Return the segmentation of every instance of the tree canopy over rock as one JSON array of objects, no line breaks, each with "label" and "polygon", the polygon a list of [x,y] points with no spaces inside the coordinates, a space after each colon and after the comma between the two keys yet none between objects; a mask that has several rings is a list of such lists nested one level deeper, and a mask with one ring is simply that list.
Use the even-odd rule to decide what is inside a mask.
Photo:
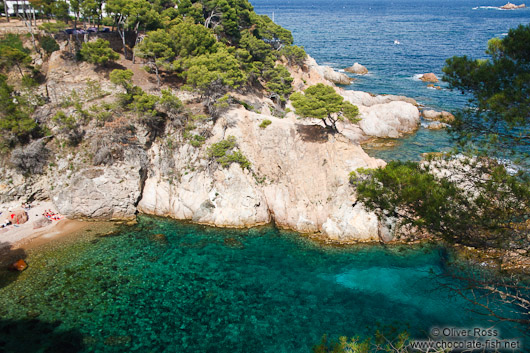
[{"label": "tree canopy over rock", "polygon": [[335,92],[333,87],[321,84],[308,87],[303,93],[296,92],[290,97],[293,105],[300,116],[321,119],[326,127],[330,128],[334,131],[337,131],[336,122],[345,118],[352,122],[357,122],[358,108],[354,105],[344,100],[344,98]]}]

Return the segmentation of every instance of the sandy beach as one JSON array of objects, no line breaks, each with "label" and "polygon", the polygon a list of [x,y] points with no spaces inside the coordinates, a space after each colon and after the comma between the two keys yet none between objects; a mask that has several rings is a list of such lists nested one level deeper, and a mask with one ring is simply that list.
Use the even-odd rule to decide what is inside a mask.
[{"label": "sandy beach", "polygon": [[[4,228],[0,228],[0,251],[27,246],[30,242],[33,243],[38,240],[48,240],[58,236],[75,232],[89,226],[88,222],[66,219],[61,215],[57,215],[58,220],[50,220],[47,224],[43,219],[46,217],[42,215],[48,210],[56,214],[57,212],[52,202],[35,202],[31,204],[31,208],[25,210],[29,219],[24,224],[11,224]],[[21,203],[12,203],[0,205],[0,224],[11,218],[11,215],[18,210],[21,211]],[[46,223],[44,226],[38,226],[38,223]]]}]

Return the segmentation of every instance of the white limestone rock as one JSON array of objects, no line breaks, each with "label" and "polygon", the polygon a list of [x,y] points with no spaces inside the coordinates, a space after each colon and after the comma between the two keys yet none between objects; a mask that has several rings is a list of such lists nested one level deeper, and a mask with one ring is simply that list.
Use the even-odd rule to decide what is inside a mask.
[{"label": "white limestone rock", "polygon": [[404,134],[413,132],[418,128],[420,120],[419,110],[413,105],[409,103],[401,101],[395,101],[385,104],[377,104],[369,107],[359,106],[360,116],[361,120],[359,125],[366,135],[381,138],[398,138]]}]

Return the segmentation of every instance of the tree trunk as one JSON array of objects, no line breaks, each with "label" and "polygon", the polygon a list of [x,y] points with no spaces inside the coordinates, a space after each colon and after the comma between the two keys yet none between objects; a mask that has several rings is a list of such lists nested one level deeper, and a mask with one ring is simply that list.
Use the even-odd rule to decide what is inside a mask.
[{"label": "tree trunk", "polygon": [[157,79],[157,88],[160,88],[160,78],[159,74],[158,67],[155,62],[154,66]]},{"label": "tree trunk", "polygon": [[24,76],[20,66],[17,62],[16,64],[15,64],[19,71],[21,75],[22,78]]},{"label": "tree trunk", "polygon": [[4,9],[6,17],[7,22],[10,22],[9,10],[7,4],[7,0],[4,0]]},{"label": "tree trunk", "polygon": [[132,62],[134,65],[135,61],[135,53],[134,49],[136,48],[136,46],[138,43],[138,29],[140,22],[137,22],[136,26],[135,27],[135,48],[134,47],[133,50]]},{"label": "tree trunk", "polygon": [[27,5],[23,4],[23,9],[22,16],[20,13],[19,15],[23,20],[28,28],[30,32],[32,43],[33,46],[35,51],[38,52],[36,45],[36,43],[33,28],[33,24],[31,16],[31,13],[29,16],[26,10],[26,6]]},{"label": "tree trunk", "polygon": [[[336,126],[336,122],[337,120],[332,118],[331,114],[328,114],[328,118],[331,124],[330,126],[331,128],[334,132],[338,132],[338,130]],[[328,126],[327,123],[326,126]]]}]

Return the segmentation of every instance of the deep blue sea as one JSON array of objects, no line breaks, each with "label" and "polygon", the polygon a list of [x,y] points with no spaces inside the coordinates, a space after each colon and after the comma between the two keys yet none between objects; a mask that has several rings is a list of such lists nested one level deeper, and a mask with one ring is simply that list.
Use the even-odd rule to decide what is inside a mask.
[{"label": "deep blue sea", "polygon": [[[296,44],[304,47],[309,55],[315,58],[319,64],[328,65],[338,70],[348,67],[357,62],[367,67],[371,74],[364,76],[354,76],[357,80],[346,88],[381,94],[393,94],[404,95],[414,98],[425,107],[449,111],[466,106],[467,98],[459,93],[446,90],[444,83],[440,83],[442,90],[432,89],[416,78],[423,73],[434,72],[440,79],[446,58],[466,55],[476,58],[484,58],[488,40],[493,37],[504,37],[510,28],[530,23],[530,9],[510,10],[501,10],[497,8],[505,4],[507,0],[377,0],[373,1],[355,0],[253,0],[256,13],[273,16],[276,23],[292,31]],[[445,133],[433,132],[421,128],[417,136],[410,136],[404,141],[399,141],[397,148],[369,152],[383,159],[419,159],[420,153],[438,151],[452,146]]]}]

